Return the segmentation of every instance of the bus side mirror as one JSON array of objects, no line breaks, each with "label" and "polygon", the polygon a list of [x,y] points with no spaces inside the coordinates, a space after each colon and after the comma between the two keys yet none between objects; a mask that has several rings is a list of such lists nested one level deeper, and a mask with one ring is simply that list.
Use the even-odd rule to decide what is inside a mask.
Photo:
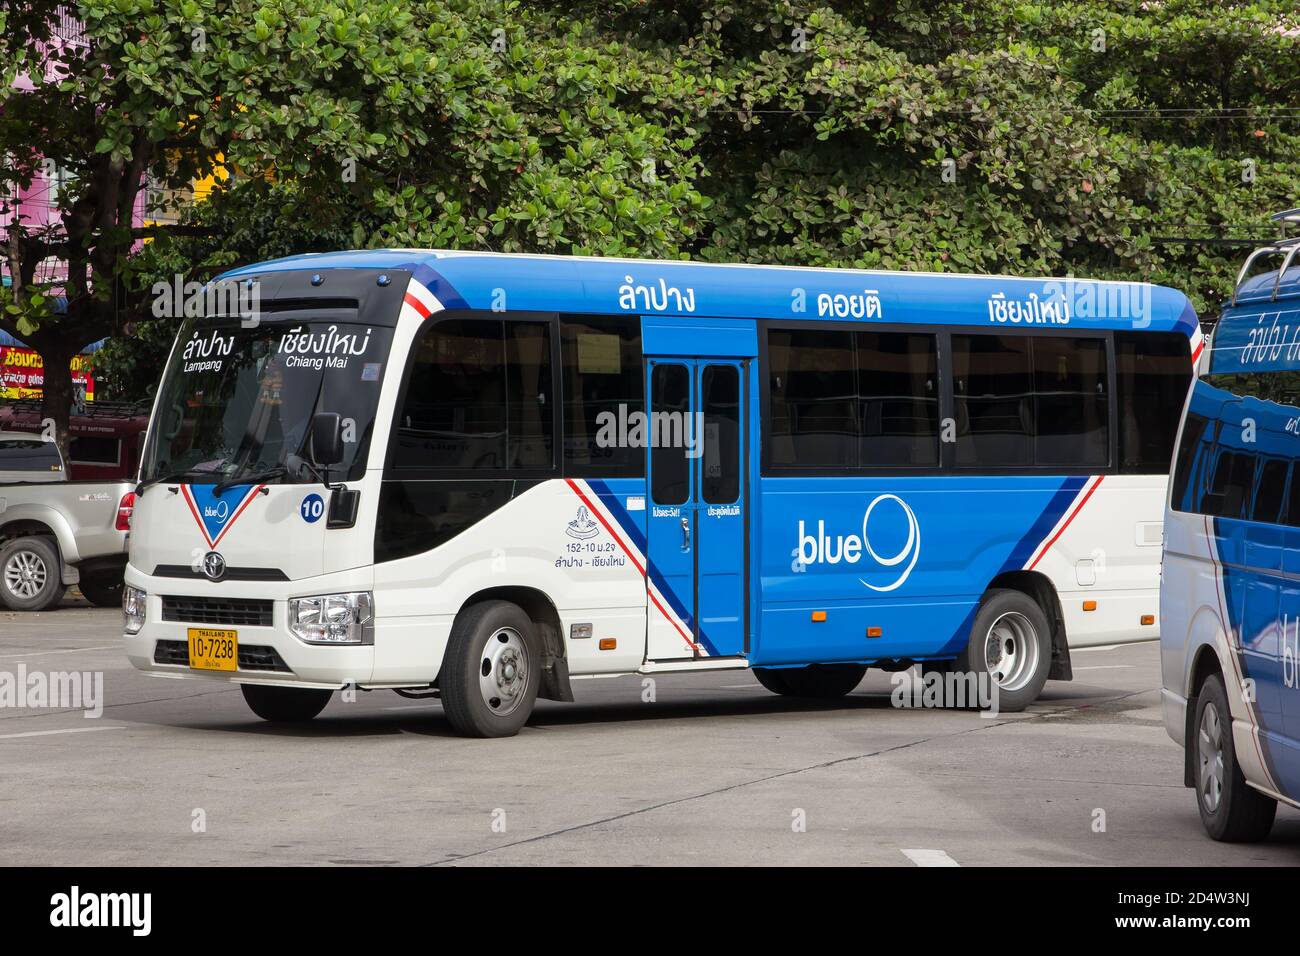
[{"label": "bus side mirror", "polygon": [[339,413],[321,412],[315,414],[311,421],[310,435],[312,460],[316,465],[327,466],[339,463],[343,457],[341,426],[341,417]]}]

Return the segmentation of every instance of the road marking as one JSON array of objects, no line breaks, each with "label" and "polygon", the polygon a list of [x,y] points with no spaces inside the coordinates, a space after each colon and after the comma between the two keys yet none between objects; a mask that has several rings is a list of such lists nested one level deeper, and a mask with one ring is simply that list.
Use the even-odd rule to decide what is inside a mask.
[{"label": "road marking", "polygon": [[80,648],[61,649],[45,651],[34,651],[18,654],[0,655],[0,659],[24,659],[30,657],[49,655],[53,654],[82,653],[90,651],[105,650],[122,648],[122,644],[115,644]]},{"label": "road marking", "polygon": [[959,867],[960,865],[943,850],[935,849],[902,849],[901,852],[919,867]]},{"label": "road marking", "polygon": [[1081,671],[1101,669],[1108,669],[1131,668],[1135,665],[1123,664],[1118,664],[1114,665],[1096,665],[1072,668],[1076,671]]},{"label": "road marking", "polygon": [[125,729],[122,725],[99,726],[80,728],[70,728],[55,730],[25,732],[13,734],[0,735],[0,740],[46,736],[52,735],[81,733]]}]

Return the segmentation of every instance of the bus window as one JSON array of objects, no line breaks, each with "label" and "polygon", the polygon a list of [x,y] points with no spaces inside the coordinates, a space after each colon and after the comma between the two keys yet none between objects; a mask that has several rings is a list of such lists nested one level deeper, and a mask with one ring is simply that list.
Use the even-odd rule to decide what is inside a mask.
[{"label": "bus window", "polygon": [[730,504],[738,500],[740,493],[740,397],[739,370],[732,366],[709,365],[705,368],[701,377],[704,449],[702,458],[701,489],[703,501],[708,504]]},{"label": "bus window", "polygon": [[[1035,464],[1041,466],[1092,467],[1105,468],[1109,463],[1109,404],[1107,392],[1107,365],[1105,343],[1102,338],[1069,338],[1054,336],[1041,336],[1034,339],[1032,345],[1034,374],[1035,418]],[[1164,425],[1171,435],[1177,424],[1167,420]],[[1169,467],[1167,459],[1161,469]]]},{"label": "bus window", "polygon": [[1032,341],[1028,336],[954,335],[952,339],[955,408],[957,424],[956,463],[961,466],[998,467],[1033,464],[1033,413],[1031,359],[1030,352]]},{"label": "bus window", "polygon": [[1251,520],[1275,524],[1279,522],[1286,488],[1289,464],[1286,460],[1272,458],[1264,460],[1261,466],[1251,511]]},{"label": "bus window", "polygon": [[853,333],[849,331],[770,329],[768,343],[770,402],[769,416],[770,462],[775,467],[814,469],[852,469],[858,466],[858,432],[855,409],[858,394],[853,355]]},{"label": "bus window", "polygon": [[1164,474],[1169,466],[1177,423],[1192,376],[1188,337],[1179,333],[1115,332],[1116,387],[1118,403],[1119,467],[1121,473],[1140,474]]},{"label": "bus window", "polygon": [[1172,507],[1176,510],[1187,512],[1198,512],[1200,502],[1193,499],[1196,487],[1200,482],[1193,482],[1192,477],[1196,464],[1204,460],[1203,450],[1206,446],[1201,442],[1207,428],[1207,420],[1204,416],[1189,411],[1183,430],[1183,435],[1175,465],[1171,497]]},{"label": "bus window", "polygon": [[938,376],[936,339],[934,335],[873,331],[855,333],[857,388],[861,411],[860,461],[865,466],[937,466],[939,462],[938,425]]},{"label": "bus window", "polygon": [[553,467],[553,430],[550,331],[547,323],[475,319],[454,319],[436,323],[424,332],[417,345],[404,403],[398,421],[396,468],[439,468],[499,472],[518,470],[546,470]]},{"label": "bus window", "polygon": [[[689,498],[690,468],[689,450],[684,441],[671,442],[655,442],[652,451],[651,476],[651,492],[653,501],[658,504],[669,505],[684,504]],[[679,421],[686,427],[691,420],[689,405],[690,386],[688,369],[684,365],[667,364],[654,366],[651,378],[652,420]]]},{"label": "bus window", "polygon": [[1252,483],[1256,468],[1256,455],[1225,449],[1221,449],[1218,454],[1209,488],[1202,500],[1202,511],[1209,516],[1240,519],[1244,517],[1246,504],[1249,500]]},{"label": "bus window", "polygon": [[615,421],[629,420],[633,413],[641,413],[644,406],[644,378],[639,319],[630,317],[564,317],[561,321],[561,355],[563,375],[564,475],[574,477],[641,477],[645,474],[643,449],[599,441],[600,423],[611,415]]}]

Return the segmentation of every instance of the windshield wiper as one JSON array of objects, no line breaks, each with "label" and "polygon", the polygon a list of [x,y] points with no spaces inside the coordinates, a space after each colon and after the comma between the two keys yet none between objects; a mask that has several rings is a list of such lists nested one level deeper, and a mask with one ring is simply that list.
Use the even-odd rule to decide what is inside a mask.
[{"label": "windshield wiper", "polygon": [[262,472],[242,475],[237,472],[217,483],[213,490],[214,495],[219,496],[231,487],[242,484],[260,484],[278,478],[282,478],[288,474],[288,468],[283,464],[278,464]]},{"label": "windshield wiper", "polygon": [[191,468],[156,476],[136,483],[135,494],[140,495],[148,488],[156,484],[170,482],[178,482],[195,478],[215,477],[220,473]]}]

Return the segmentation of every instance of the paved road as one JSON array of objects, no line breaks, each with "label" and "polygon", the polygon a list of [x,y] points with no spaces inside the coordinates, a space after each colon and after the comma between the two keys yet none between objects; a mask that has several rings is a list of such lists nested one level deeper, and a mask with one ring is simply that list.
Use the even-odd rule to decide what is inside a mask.
[{"label": "paved road", "polygon": [[[772,696],[744,672],[658,677],[654,703],[643,702],[640,678],[578,681],[576,704],[541,703],[531,725],[513,740],[471,741],[453,736],[436,702],[408,702],[389,692],[361,693],[353,704],[336,697],[319,719],[302,729],[275,729],[252,718],[237,689],[211,683],[150,679],[130,669],[118,647],[119,614],[70,601],[54,613],[0,616],[0,671],[102,671],[105,705],[99,720],[67,710],[0,708],[0,864],[735,864],[962,865],[1255,864],[1294,865],[1300,861],[1300,813],[1283,809],[1269,844],[1223,847],[1202,836],[1192,794],[1181,786],[1181,753],[1166,737],[1159,714],[1157,646],[1148,644],[1077,654],[1074,683],[1053,683],[1030,712],[987,720],[973,713],[893,709],[888,675],[871,674],[852,696],[830,705],[803,704]],[[1093,831],[1096,811],[1105,812],[1105,832]]]}]

